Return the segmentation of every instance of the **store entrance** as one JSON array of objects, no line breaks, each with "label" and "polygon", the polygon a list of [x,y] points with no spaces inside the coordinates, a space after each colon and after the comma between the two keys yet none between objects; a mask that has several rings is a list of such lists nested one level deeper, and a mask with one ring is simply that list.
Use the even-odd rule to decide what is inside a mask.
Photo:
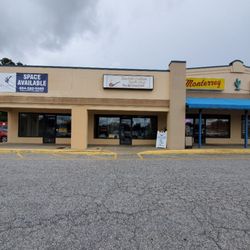
[{"label": "store entrance", "polygon": [[48,114],[44,115],[44,128],[43,139],[43,143],[50,143],[55,144],[56,130],[56,115],[53,115]]},{"label": "store entrance", "polygon": [[[199,137],[199,119],[197,118],[186,118],[186,122],[185,127],[186,125],[186,130],[185,132],[186,136],[190,136],[193,137],[194,143],[198,143]],[[203,117],[202,122],[202,134],[201,132],[202,139],[202,143],[205,143],[206,138],[205,137],[206,133],[205,132],[205,120]]]},{"label": "store entrance", "polygon": [[130,117],[121,117],[120,122],[120,145],[132,145],[132,118]]}]

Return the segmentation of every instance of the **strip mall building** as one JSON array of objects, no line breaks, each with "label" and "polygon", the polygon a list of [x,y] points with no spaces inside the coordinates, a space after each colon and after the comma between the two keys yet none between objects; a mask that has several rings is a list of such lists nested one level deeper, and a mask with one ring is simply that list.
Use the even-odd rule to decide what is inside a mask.
[{"label": "strip mall building", "polygon": [[31,66],[0,66],[0,111],[8,111],[8,143],[45,143],[70,144],[72,149],[85,149],[89,145],[155,145],[157,130],[167,130],[167,148],[172,149],[185,149],[185,138],[191,137],[196,145],[211,144],[215,145],[226,144],[241,144],[247,146],[249,125],[248,112],[250,108],[250,67],[245,66],[242,61],[236,60],[228,65],[223,66],[192,68],[186,68],[186,62],[180,61],[172,61],[167,70],[110,69],[96,68],[53,67]]}]

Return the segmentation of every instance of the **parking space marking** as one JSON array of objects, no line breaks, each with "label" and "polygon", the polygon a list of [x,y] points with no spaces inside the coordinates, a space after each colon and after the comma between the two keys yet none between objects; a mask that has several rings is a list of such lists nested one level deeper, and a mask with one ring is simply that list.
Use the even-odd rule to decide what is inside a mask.
[{"label": "parking space marking", "polygon": [[144,160],[143,156],[141,155],[143,154],[137,153],[137,156],[142,160]]},{"label": "parking space marking", "polygon": [[23,159],[25,157],[19,152],[16,153],[16,154],[19,158]]}]

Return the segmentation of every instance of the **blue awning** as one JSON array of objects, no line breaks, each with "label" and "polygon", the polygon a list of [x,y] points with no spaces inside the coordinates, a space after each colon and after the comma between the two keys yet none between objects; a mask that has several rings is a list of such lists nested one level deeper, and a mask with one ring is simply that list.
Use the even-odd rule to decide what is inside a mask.
[{"label": "blue awning", "polygon": [[250,98],[248,99],[235,99],[215,98],[201,98],[191,97],[187,97],[186,102],[186,106],[191,109],[222,109],[241,110],[250,110]]}]

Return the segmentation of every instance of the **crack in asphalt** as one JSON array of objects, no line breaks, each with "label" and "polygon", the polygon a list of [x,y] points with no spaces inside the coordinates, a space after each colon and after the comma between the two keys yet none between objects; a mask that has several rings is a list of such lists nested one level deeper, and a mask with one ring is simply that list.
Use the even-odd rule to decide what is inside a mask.
[{"label": "crack in asphalt", "polygon": [[228,161],[222,162],[200,162],[196,165],[192,162],[187,163],[158,161],[154,162],[144,162],[140,160],[123,161],[105,162],[91,160],[70,162],[60,163],[54,162],[49,165],[45,164],[41,161],[36,161],[36,165],[24,160],[19,164],[10,159],[1,161],[0,168],[0,249],[249,249],[250,243],[250,184],[249,180],[250,174],[249,169],[239,163],[236,170]]}]

